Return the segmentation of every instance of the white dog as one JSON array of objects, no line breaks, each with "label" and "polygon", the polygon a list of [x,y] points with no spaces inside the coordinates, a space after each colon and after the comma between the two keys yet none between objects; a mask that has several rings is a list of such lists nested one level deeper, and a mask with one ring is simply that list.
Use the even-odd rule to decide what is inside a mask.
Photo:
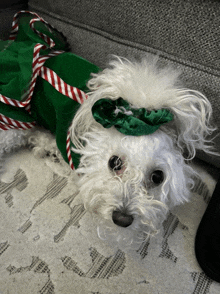
[{"label": "white dog", "polygon": [[[150,235],[157,232],[169,209],[190,200],[190,191],[194,183],[195,172],[188,163],[189,159],[194,159],[197,148],[211,154],[212,141],[206,139],[215,129],[209,124],[212,112],[210,103],[205,96],[197,91],[185,89],[179,84],[179,73],[168,67],[158,69],[157,61],[130,62],[125,59],[115,58],[106,69],[99,73],[93,75],[88,84],[89,91],[88,98],[80,107],[72,121],[70,137],[75,147],[73,151],[81,155],[80,165],[74,172],[79,175],[78,186],[86,210],[92,213],[98,224],[98,232],[101,237],[114,234],[117,240],[127,238],[132,239],[138,235]],[[3,154],[29,144],[39,156],[54,154],[61,159],[55,141],[51,142],[51,135],[32,131],[7,130],[1,132],[0,137],[1,155],[3,160]],[[149,123],[151,131],[142,133],[142,127],[139,123],[140,113],[147,117],[153,114],[162,124]],[[114,117],[115,121],[108,122],[109,116]],[[129,120],[134,117],[139,121],[134,123]],[[163,122],[164,114],[170,118]],[[157,115],[158,111],[163,113]]]}]

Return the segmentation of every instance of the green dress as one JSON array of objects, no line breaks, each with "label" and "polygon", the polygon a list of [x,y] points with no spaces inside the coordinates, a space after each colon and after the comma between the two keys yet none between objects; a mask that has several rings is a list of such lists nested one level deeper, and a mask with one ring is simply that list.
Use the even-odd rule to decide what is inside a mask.
[{"label": "green dress", "polygon": [[[30,90],[35,65],[33,62],[34,52],[39,44],[43,45],[38,54],[38,58],[45,57],[46,61],[41,65],[39,60],[39,68],[43,66],[50,69],[58,75],[66,84],[86,92],[87,90],[86,84],[89,79],[91,74],[99,71],[98,67],[84,59],[70,52],[65,52],[66,48],[65,37],[41,19],[33,23],[34,27],[30,28],[30,22],[36,17],[29,13],[22,13],[19,19],[19,25],[14,40],[0,41],[0,91],[1,97],[7,97],[19,102],[25,102],[24,95]],[[20,107],[5,103],[1,98],[0,107],[0,113],[9,119],[11,119],[26,123],[36,122],[36,124],[41,125],[55,134],[57,145],[65,161],[68,162],[66,147],[67,132],[73,118],[80,105],[80,103],[63,94],[59,91],[50,83],[39,75],[35,81],[33,94],[30,100],[30,110],[26,107]],[[79,155],[72,153],[73,165],[77,168],[79,161]],[[58,50],[63,50],[48,58],[48,54],[51,55]],[[47,41],[44,36],[48,37]]]}]

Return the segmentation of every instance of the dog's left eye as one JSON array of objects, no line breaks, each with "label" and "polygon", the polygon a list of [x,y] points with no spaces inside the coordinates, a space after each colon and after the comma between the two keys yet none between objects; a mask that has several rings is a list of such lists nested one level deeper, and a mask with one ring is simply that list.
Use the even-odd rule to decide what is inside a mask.
[{"label": "dog's left eye", "polygon": [[114,155],[109,159],[109,163],[108,164],[110,169],[116,171],[118,171],[122,169],[123,164],[122,159],[115,155]]},{"label": "dog's left eye", "polygon": [[155,185],[159,185],[163,182],[164,178],[164,174],[163,171],[159,170],[155,170],[151,175],[151,183],[152,181]]}]

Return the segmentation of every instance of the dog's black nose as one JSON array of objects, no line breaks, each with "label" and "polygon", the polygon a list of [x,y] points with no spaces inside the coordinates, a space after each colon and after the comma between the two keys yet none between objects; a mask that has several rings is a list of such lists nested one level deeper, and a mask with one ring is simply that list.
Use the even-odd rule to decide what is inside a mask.
[{"label": "dog's black nose", "polygon": [[124,212],[118,211],[113,211],[112,215],[112,219],[115,224],[122,227],[127,227],[131,225],[133,221],[133,216],[128,214]]}]

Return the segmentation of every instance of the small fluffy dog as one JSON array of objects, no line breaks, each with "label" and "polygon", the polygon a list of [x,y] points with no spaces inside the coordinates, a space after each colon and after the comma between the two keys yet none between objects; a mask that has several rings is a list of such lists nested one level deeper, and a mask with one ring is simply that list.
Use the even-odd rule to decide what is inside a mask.
[{"label": "small fluffy dog", "polygon": [[[210,123],[212,108],[207,98],[200,92],[183,88],[179,82],[179,73],[169,67],[158,68],[157,61],[132,62],[121,58],[115,58],[106,69],[99,73],[93,74],[88,83],[89,92],[88,98],[80,107],[72,121],[70,137],[75,147],[73,151],[81,155],[80,166],[74,171],[78,176],[78,189],[86,209],[92,213],[97,223],[99,236],[104,238],[113,234],[117,240],[123,239],[128,240],[153,234],[157,232],[169,209],[190,200],[190,191],[193,186],[196,173],[187,162],[195,157],[197,148],[211,155],[212,151],[212,141],[206,138],[215,130]],[[56,154],[56,158],[61,158],[51,135],[44,132],[14,130],[0,132],[0,143],[2,160],[5,152],[10,152],[22,146],[30,145],[39,156],[45,156],[49,154]],[[146,117],[152,114],[158,119],[157,112],[163,110],[159,117],[162,123],[154,128],[154,122],[150,123],[152,130],[147,134],[142,134],[142,127],[130,121],[132,117],[139,119],[138,111]],[[104,120],[108,121],[109,115],[117,120],[111,124],[100,123],[100,118],[94,118],[94,104],[98,110],[99,117],[105,114]],[[164,112],[170,117],[167,121],[163,121]],[[121,118],[121,126],[118,122],[117,118]],[[122,128],[133,129],[127,132]],[[140,134],[135,132],[140,127]]]}]

